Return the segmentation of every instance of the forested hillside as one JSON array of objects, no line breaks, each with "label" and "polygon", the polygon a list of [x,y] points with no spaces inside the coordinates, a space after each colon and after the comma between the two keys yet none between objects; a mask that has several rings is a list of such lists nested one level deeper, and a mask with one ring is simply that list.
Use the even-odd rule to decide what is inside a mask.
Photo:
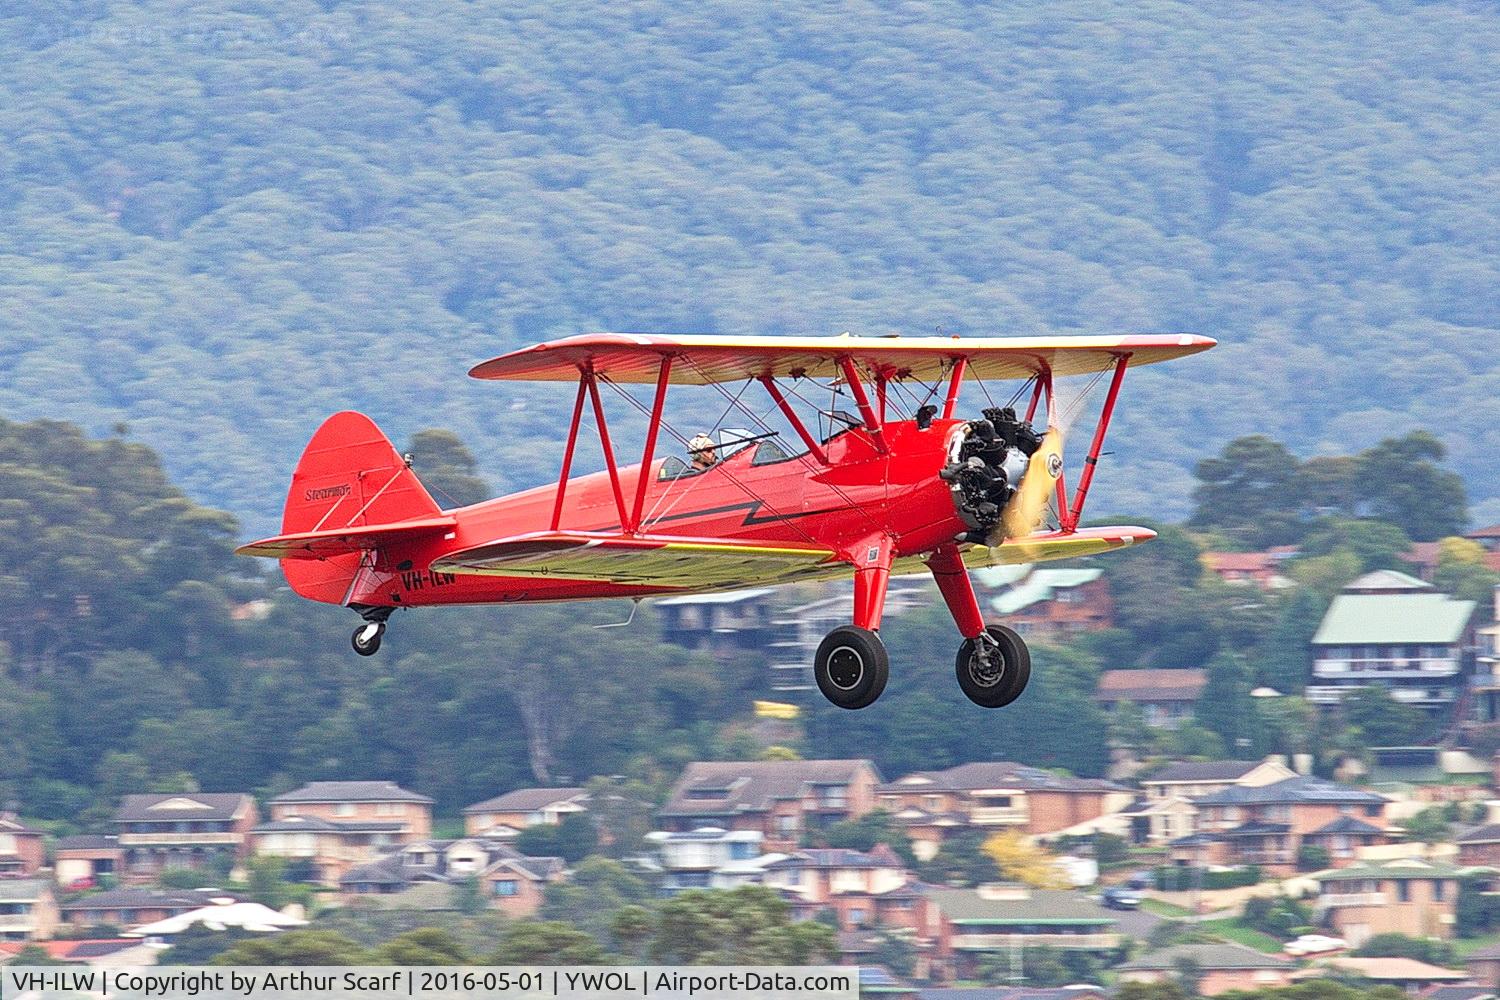
[{"label": "forested hillside", "polygon": [[1114,509],[1186,514],[1192,463],[1237,435],[1264,430],[1306,454],[1356,450],[1419,426],[1443,439],[1483,518],[1500,518],[1500,374],[1494,361],[1500,301],[1500,80],[1494,72],[1500,15],[1485,4],[1351,1],[1318,5],[1154,2],[1027,5],[463,3],[244,0],[226,11],[175,0],[14,0],[0,14],[0,411],[13,418],[70,417],[104,433],[119,421],[159,451],[191,496],[243,514],[246,534],[272,527],[289,466],[321,416],[349,405],[369,411],[399,440],[433,423],[459,430],[498,489],[528,484],[553,473],[564,403],[544,388],[466,384],[469,363],[531,340],[599,328],[785,333],[888,332],[1007,333],[1196,330],[1222,338],[1219,351],[1134,378],[1098,501]]}]

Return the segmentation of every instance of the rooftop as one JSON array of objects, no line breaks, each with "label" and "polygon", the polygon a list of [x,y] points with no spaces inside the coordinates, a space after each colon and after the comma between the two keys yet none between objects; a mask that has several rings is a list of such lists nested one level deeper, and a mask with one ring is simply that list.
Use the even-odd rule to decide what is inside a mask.
[{"label": "rooftop", "polygon": [[270,800],[273,804],[294,803],[364,802],[389,802],[396,801],[432,804],[434,800],[426,796],[403,789],[389,781],[315,781]]},{"label": "rooftop", "polygon": [[233,819],[254,802],[246,793],[196,793],[168,793],[134,794],[123,796],[114,818],[116,822],[175,822],[181,820],[208,820],[227,821]]},{"label": "rooftop", "polygon": [[689,764],[673,788],[661,816],[715,816],[736,813],[765,811],[774,802],[801,799],[815,786],[845,786],[866,768],[879,780],[873,764],[867,760],[812,760],[794,761],[694,762]]},{"label": "rooftop", "polygon": [[1085,585],[1101,578],[1102,570],[1098,568],[1044,568],[1035,570],[1008,590],[992,598],[989,603],[994,612],[1003,615],[1014,614],[1036,604],[1052,600],[1058,590],[1066,590]]},{"label": "rooftop", "polygon": [[1114,925],[1116,921],[1111,912],[1092,900],[1070,890],[1019,889],[1013,892],[1006,891],[994,892],[988,887],[977,889],[961,889],[933,887],[926,894],[948,920],[958,924],[1025,924],[1048,923]]},{"label": "rooftop", "polygon": [[1449,645],[1460,641],[1477,605],[1473,601],[1452,599],[1449,595],[1427,591],[1403,593],[1343,593],[1334,598],[1312,640],[1314,645],[1368,646],[1373,645]]},{"label": "rooftop", "polygon": [[1235,786],[1213,793],[1198,800],[1200,806],[1231,805],[1282,804],[1287,803],[1380,804],[1388,801],[1385,797],[1372,792],[1312,776],[1299,775],[1267,785],[1254,787]]},{"label": "rooftop", "polygon": [[1459,867],[1441,860],[1417,858],[1401,858],[1384,861],[1365,861],[1349,867],[1318,872],[1310,876],[1320,882],[1373,879],[1456,878],[1472,869]]},{"label": "rooftop", "polygon": [[1077,778],[1014,762],[1000,761],[996,762],[973,762],[938,771],[918,771],[879,787],[881,792],[926,791],[1037,790],[1076,791],[1122,791],[1122,787],[1103,780]]},{"label": "rooftop", "polygon": [[1100,700],[1179,701],[1197,701],[1206,683],[1206,672],[1201,669],[1112,669],[1101,672],[1095,697]]},{"label": "rooftop", "polygon": [[485,812],[529,812],[554,804],[579,798],[587,794],[583,787],[563,787],[559,788],[526,788],[513,790],[496,797],[464,808],[462,813],[467,814]]},{"label": "rooftop", "polygon": [[1116,967],[1119,971],[1132,970],[1150,971],[1159,970],[1176,970],[1182,961],[1191,961],[1204,970],[1271,969],[1294,969],[1296,964],[1289,960],[1260,952],[1243,945],[1225,942],[1221,943],[1197,943],[1179,944],[1148,953]]},{"label": "rooftop", "polygon": [[1142,779],[1142,783],[1232,781],[1239,779],[1261,765],[1261,761],[1230,761],[1186,761],[1170,763],[1148,777]]}]

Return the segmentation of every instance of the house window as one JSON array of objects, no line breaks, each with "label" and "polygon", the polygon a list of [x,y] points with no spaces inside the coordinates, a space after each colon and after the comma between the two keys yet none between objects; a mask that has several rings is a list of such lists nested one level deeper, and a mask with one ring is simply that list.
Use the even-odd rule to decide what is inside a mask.
[{"label": "house window", "polygon": [[849,910],[849,919],[852,926],[861,927],[864,925],[866,916],[865,910],[861,907],[854,907]]},{"label": "house window", "polygon": [[356,806],[352,803],[340,803],[335,806],[335,815],[341,817],[353,817],[356,813]]},{"label": "house window", "polygon": [[517,881],[513,879],[506,879],[504,880],[498,880],[493,883],[494,888],[493,891],[495,896],[500,897],[513,897],[518,895],[519,889],[519,885]]},{"label": "house window", "polygon": [[941,800],[940,796],[930,795],[925,797],[926,808],[930,811],[938,811],[941,807]]},{"label": "house window", "polygon": [[794,815],[777,816],[776,826],[777,832],[783,834],[788,834],[795,833],[797,829],[797,817]]},{"label": "house window", "polygon": [[1443,901],[1446,897],[1446,880],[1433,880],[1433,898],[1438,901]]},{"label": "house window", "polygon": [[1396,880],[1397,898],[1399,902],[1410,902],[1410,884],[1409,880]]}]

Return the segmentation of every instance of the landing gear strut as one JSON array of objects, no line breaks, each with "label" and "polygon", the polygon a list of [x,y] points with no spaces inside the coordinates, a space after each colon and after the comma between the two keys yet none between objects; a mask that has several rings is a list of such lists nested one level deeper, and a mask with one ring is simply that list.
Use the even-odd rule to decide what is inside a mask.
[{"label": "landing gear strut", "polygon": [[395,609],[392,607],[355,607],[365,621],[355,629],[351,637],[351,644],[356,653],[362,656],[371,656],[378,652],[386,626],[386,622]]}]

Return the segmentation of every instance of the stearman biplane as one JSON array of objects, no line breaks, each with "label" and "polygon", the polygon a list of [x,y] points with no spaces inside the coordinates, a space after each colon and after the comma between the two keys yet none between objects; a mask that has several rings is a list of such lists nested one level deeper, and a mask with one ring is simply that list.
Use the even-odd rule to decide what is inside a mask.
[{"label": "stearman biplane", "polygon": [[[1004,625],[985,623],[967,572],[970,567],[1084,556],[1138,543],[1155,535],[1141,526],[1080,527],[1080,521],[1126,370],[1207,350],[1215,341],[1192,335],[1043,338],[797,338],[592,334],[549,342],[482,362],[469,373],[478,379],[577,383],[557,484],[454,509],[442,509],[373,421],[356,412],[335,413],[314,434],[293,475],[280,535],[240,547],[239,553],[278,559],[290,586],[304,598],[350,607],[365,619],[352,636],[356,652],[372,655],[395,609],[431,605],[640,598],[853,575],[852,623],[830,631],[815,655],[814,680],[832,704],[853,710],[874,703],[887,683],[889,659],[878,633],[890,575],[930,570],[962,637],[955,666],[961,690],[981,707],[1000,707],[1017,699],[1030,679],[1030,656],[1022,637]],[[1061,449],[1070,406],[1058,403],[1057,379],[1108,380],[1094,433],[1075,486],[1069,492]],[[724,413],[744,414],[745,428],[719,428],[717,438],[689,438],[665,416],[668,390],[672,385],[712,386],[730,402]],[[647,416],[640,462],[621,466],[605,418],[604,391],[616,392]],[[570,478],[586,408],[591,411],[604,468]],[[955,413],[965,385],[979,384],[991,404],[969,420]],[[998,406],[987,384],[1009,380],[1021,386]],[[690,462],[661,448],[663,431],[676,438]],[[632,383],[650,387],[648,403],[626,390]],[[744,399],[754,386],[764,410]]]}]

